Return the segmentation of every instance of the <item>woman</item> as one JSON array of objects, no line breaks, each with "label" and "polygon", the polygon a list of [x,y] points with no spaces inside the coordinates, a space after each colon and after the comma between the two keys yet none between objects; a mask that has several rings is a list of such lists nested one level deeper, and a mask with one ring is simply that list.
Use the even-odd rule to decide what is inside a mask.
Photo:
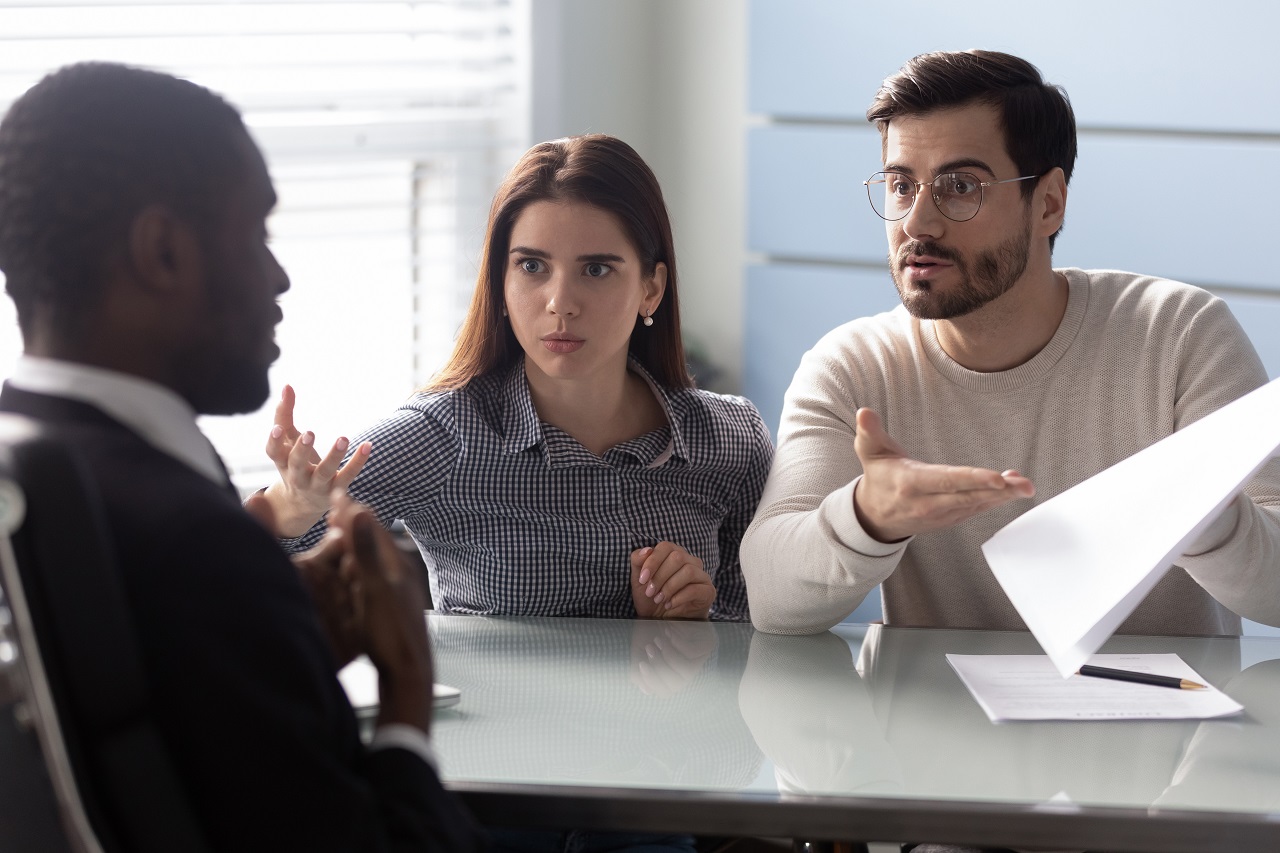
[{"label": "woman", "polygon": [[629,145],[608,136],[590,135],[542,143],[529,150],[506,177],[492,204],[479,282],[450,360],[429,385],[357,439],[347,462],[344,438],[321,460],[311,435],[292,426],[293,392],[286,387],[267,449],[282,479],[251,500],[272,517],[289,550],[308,548],[322,535],[331,489],[348,487],[354,498],[370,506],[385,524],[401,518],[429,562],[433,605],[442,611],[485,614],[748,619],[746,592],[738,562],[738,544],[757,504],[771,459],[772,445],[758,412],[747,400],[696,390],[687,371],[679,326],[676,266],[669,220],[655,176]]}]

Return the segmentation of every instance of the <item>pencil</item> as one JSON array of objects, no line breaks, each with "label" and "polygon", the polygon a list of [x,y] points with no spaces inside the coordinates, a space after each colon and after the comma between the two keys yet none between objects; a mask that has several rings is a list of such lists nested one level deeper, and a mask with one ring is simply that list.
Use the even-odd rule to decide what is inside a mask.
[{"label": "pencil", "polygon": [[1206,685],[1196,682],[1176,677],[1108,668],[1085,664],[1078,671],[1080,675],[1104,678],[1181,689],[1206,689]]}]

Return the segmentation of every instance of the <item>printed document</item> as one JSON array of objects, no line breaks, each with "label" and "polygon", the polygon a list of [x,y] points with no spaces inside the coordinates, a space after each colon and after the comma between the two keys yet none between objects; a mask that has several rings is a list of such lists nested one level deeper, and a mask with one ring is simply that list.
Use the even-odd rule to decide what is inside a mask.
[{"label": "printed document", "polygon": [[[946,655],[948,661],[991,721],[1047,720],[1207,719],[1240,713],[1244,707],[1216,688],[1189,690],[1077,675],[1062,679],[1049,657],[1037,655]],[[1176,654],[1101,654],[1090,657],[1086,663],[1117,669],[1171,676],[1209,685]]]}]

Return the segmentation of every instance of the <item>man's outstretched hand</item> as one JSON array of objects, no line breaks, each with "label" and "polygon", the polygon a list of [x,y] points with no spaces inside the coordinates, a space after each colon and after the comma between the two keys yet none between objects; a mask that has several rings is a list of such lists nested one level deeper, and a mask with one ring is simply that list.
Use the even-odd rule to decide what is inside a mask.
[{"label": "man's outstretched hand", "polygon": [[895,542],[926,531],[949,527],[1009,501],[1033,496],[1035,489],[1031,481],[1016,471],[999,472],[983,468],[930,464],[915,460],[885,431],[878,414],[864,407],[857,411],[855,449],[865,471],[854,492],[854,508],[860,523],[868,534],[882,542]]}]

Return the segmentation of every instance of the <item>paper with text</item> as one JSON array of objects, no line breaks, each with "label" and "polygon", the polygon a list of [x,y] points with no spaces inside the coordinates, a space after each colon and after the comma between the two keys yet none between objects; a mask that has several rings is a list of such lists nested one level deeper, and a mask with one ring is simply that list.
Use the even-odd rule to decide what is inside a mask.
[{"label": "paper with text", "polygon": [[[1202,690],[1185,690],[1075,675],[1063,680],[1048,657],[1037,655],[946,655],[948,661],[991,721],[1046,720],[1205,719],[1241,713],[1243,706],[1212,686]],[[1204,684],[1208,683],[1176,654],[1102,654],[1089,657],[1088,664],[1182,678]]]},{"label": "paper with text", "polygon": [[982,547],[990,568],[1033,634],[1064,678],[1075,671],[1113,633],[1177,559],[1280,446],[1280,380],[1275,380],[1026,512],[996,533]]}]

